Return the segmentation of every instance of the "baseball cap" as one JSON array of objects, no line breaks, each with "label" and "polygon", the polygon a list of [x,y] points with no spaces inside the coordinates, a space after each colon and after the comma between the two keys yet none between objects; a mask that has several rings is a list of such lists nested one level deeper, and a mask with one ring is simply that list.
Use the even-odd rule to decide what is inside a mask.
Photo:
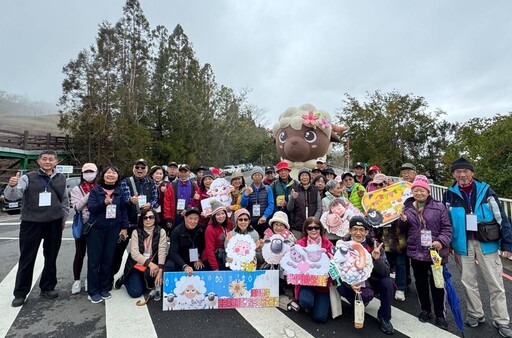
[{"label": "baseball cap", "polygon": [[143,159],[139,159],[135,161],[134,165],[140,164],[141,163],[145,165],[146,166],[148,166],[147,162],[145,162],[147,161]]}]

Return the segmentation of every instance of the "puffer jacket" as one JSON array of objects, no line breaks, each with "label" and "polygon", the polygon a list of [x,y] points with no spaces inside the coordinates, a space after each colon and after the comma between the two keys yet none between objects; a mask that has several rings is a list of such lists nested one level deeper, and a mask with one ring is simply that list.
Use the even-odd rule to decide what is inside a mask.
[{"label": "puffer jacket", "polygon": [[345,191],[343,194],[350,202],[352,204],[362,212],[364,213],[365,212],[361,202],[363,198],[359,196],[358,191],[362,191],[366,194],[366,189],[360,184],[355,182],[352,188],[351,193],[349,193]]},{"label": "puffer jacket", "polygon": [[[439,253],[445,263],[449,253],[449,248],[452,238],[452,233],[453,229],[446,209],[442,203],[429,196],[426,201],[424,206],[423,217],[425,221],[427,229],[431,231],[432,235],[432,242],[439,241],[443,246]],[[410,258],[421,261],[431,261],[430,248],[421,246],[421,230],[425,228],[420,220],[418,212],[414,205],[415,199],[411,197],[404,202],[404,213],[407,218],[406,222],[398,220],[400,231],[407,234],[407,254]]]}]

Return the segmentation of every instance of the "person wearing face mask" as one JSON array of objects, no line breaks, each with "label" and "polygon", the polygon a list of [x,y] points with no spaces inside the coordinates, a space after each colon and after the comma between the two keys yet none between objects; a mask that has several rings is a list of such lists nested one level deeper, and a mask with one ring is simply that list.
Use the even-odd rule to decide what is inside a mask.
[{"label": "person wearing face mask", "polygon": [[[96,186],[97,166],[93,163],[85,163],[80,171],[82,171],[80,184],[73,188],[70,193],[71,199],[70,201],[71,205],[75,210],[75,212],[82,212],[82,218],[85,225],[89,218],[89,212],[87,206],[90,191]],[[71,294],[78,294],[81,290],[81,282],[80,278],[86,251],[86,240],[87,236],[82,236],[78,239],[75,239],[75,254],[73,262],[73,268],[74,282],[71,289]],[[87,285],[87,280],[84,284]]]},{"label": "person wearing face mask", "polygon": [[[111,280],[114,281],[114,276],[119,270],[121,266],[122,258],[128,244],[128,240],[135,228],[137,228],[141,211],[158,208],[158,191],[157,186],[153,180],[148,175],[148,163],[143,159],[137,159],[133,166],[133,176],[124,179],[121,183],[124,201],[129,205],[128,218],[129,226],[121,232],[119,242],[116,246],[116,250],[112,270]],[[118,289],[122,283],[123,276],[113,286]]]},{"label": "person wearing face mask", "polygon": [[[474,178],[474,168],[466,159],[460,158],[451,164],[451,173],[456,182],[444,192],[443,203],[448,208],[453,227],[452,247],[461,263],[461,281],[464,286],[467,306],[466,325],[474,328],[485,321],[477,276],[477,265],[481,271],[489,291],[492,323],[503,337],[512,337],[512,330],[509,326],[510,321],[503,278],[502,277],[503,267],[498,250],[500,250],[503,257],[507,258],[512,256],[512,231],[510,222],[496,194],[487,183]],[[483,226],[495,229],[493,237],[483,238],[478,229]],[[474,264],[476,259],[479,265]]]}]

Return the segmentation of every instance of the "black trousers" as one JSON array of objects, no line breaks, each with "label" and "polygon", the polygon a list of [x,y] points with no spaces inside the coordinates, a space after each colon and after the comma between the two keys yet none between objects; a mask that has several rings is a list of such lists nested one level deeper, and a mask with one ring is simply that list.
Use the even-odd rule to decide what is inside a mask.
[{"label": "black trousers", "polygon": [[20,255],[14,291],[13,293],[14,297],[26,297],[31,288],[33,277],[34,267],[41,240],[43,240],[44,268],[40,280],[39,286],[42,291],[47,291],[54,290],[57,283],[57,272],[56,261],[60,249],[62,237],[62,219],[58,219],[50,222],[34,222],[22,221],[20,227],[19,239]]},{"label": "black trousers", "polygon": [[81,271],[83,266],[84,259],[86,254],[87,246],[87,236],[83,235],[82,235],[80,239],[76,240],[75,241],[75,254],[73,264],[73,272],[74,280],[80,280],[81,275]]},{"label": "black trousers", "polygon": [[432,275],[431,267],[432,263],[431,261],[422,261],[411,259],[411,263],[414,275],[416,288],[420,304],[422,310],[432,313],[432,308],[430,298],[430,293],[432,296],[435,317],[445,318],[445,292],[444,288],[440,289],[435,287],[434,279]]},{"label": "black trousers", "polygon": [[122,241],[118,241],[118,242],[115,247],[114,259],[113,260],[110,279],[111,283],[112,284],[114,280],[114,277],[117,273],[121,267],[123,256],[128,244],[131,237],[132,232],[136,229],[135,227],[131,227],[127,229],[128,231],[127,237],[126,239]]}]

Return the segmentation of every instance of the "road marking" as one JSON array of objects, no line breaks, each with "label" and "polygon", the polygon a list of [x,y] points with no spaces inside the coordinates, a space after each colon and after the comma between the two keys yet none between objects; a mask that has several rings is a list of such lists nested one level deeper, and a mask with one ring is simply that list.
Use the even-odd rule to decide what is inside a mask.
[{"label": "road marking", "polygon": [[[147,306],[138,306],[134,303],[139,299],[143,300],[143,296],[137,299],[129,297],[126,290],[123,286],[120,290],[112,290],[112,298],[105,301],[105,316],[107,337],[128,337],[132,336],[149,337],[157,337],[156,331],[150,315]],[[122,275],[127,257],[127,252],[125,252],[120,270],[115,276],[114,281]]]},{"label": "road marking", "polygon": [[[23,307],[12,307],[11,304],[13,297],[12,293],[14,289],[15,281],[18,268],[18,264],[16,264],[6,277],[2,281],[0,284],[0,306],[2,309],[2,314],[0,317],[0,337],[5,337],[13,324],[22,308]],[[31,289],[32,290],[37,281],[39,276],[42,272],[44,264],[42,245],[40,245],[37,255],[36,262],[35,262],[33,278]]]},{"label": "road marking", "polygon": [[[20,221],[16,222],[0,222],[0,225],[11,226],[16,225],[20,225]],[[65,224],[68,225],[72,225],[73,222],[71,221],[66,221]]]},{"label": "road marking", "polygon": [[[394,328],[401,333],[407,336],[420,338],[425,337],[434,337],[438,338],[451,337],[459,337],[432,324],[428,323],[422,323],[414,316],[397,308],[392,307],[392,317],[391,322]],[[380,300],[375,298],[366,306],[366,313],[377,319],[378,310],[380,306]],[[455,323],[451,324],[455,326]]]},{"label": "road marking", "polygon": [[[19,237],[0,237],[0,240],[19,240]],[[76,239],[72,238],[62,238],[63,241],[73,241]]]},{"label": "road marking", "polygon": [[259,308],[255,309],[247,308],[238,308],[237,310],[243,317],[250,324],[264,337],[314,337],[276,308]]}]

